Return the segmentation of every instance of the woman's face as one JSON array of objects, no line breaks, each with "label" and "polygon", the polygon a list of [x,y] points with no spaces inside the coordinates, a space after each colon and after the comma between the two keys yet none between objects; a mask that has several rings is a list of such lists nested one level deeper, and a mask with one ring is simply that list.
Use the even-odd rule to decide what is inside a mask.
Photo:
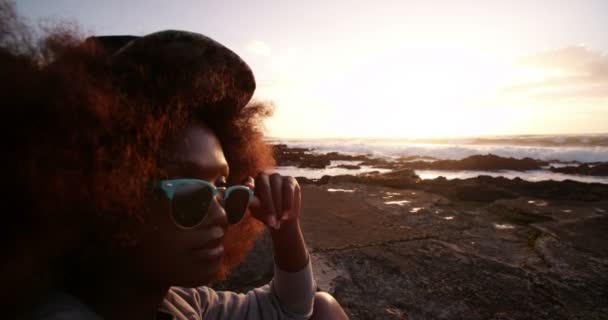
[{"label": "woman's face", "polygon": [[[201,224],[191,229],[183,229],[175,225],[171,217],[171,203],[163,192],[156,192],[149,197],[150,219],[141,232],[138,243],[133,254],[135,271],[143,272],[144,280],[165,285],[191,287],[203,285],[216,278],[221,269],[224,250],[222,243],[227,224],[226,214],[217,198],[213,199],[206,217]],[[192,125],[184,130],[171,148],[174,157],[167,165],[169,179],[182,178],[190,178],[206,180],[214,184],[228,175],[228,166],[220,144],[215,134],[202,125]]]}]

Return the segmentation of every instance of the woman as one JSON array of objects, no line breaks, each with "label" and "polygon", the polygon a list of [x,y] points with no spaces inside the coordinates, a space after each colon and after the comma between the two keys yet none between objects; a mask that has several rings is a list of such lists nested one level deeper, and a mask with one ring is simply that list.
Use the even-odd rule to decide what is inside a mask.
[{"label": "woman", "polygon": [[[3,234],[6,254],[2,269],[3,283],[7,284],[3,301],[22,317],[38,319],[267,319],[347,318],[337,302],[328,294],[316,293],[310,262],[299,224],[301,193],[295,178],[263,173],[273,165],[270,150],[263,142],[259,122],[270,113],[267,105],[249,102],[256,86],[251,70],[235,53],[205,36],[182,31],[164,31],[141,37],[95,37],[83,42],[70,31],[53,32],[37,48],[17,37],[24,29],[14,21],[2,22],[0,60],[5,103],[3,135],[9,151],[5,157],[8,181],[14,182],[4,195],[15,209],[10,215],[12,228]],[[213,291],[203,285],[222,277],[232,267],[240,262],[255,238],[266,227],[270,229],[276,272],[270,284],[243,294]]]}]

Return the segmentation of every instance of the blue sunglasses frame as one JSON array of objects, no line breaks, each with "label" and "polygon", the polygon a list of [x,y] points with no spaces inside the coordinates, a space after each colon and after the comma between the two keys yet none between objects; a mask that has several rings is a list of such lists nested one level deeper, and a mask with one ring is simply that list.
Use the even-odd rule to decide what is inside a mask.
[{"label": "blue sunglasses frame", "polygon": [[[169,200],[173,201],[176,189],[182,186],[195,184],[199,184],[209,188],[212,192],[212,198],[217,196],[217,195],[221,190],[224,195],[220,202],[223,207],[229,198],[231,193],[236,190],[244,190],[248,192],[249,197],[248,201],[250,202],[255,192],[250,187],[243,185],[236,185],[228,187],[217,187],[205,180],[183,178],[185,179],[171,179],[156,181],[151,181],[147,184],[153,188],[158,188],[162,190]],[[201,221],[190,227],[186,227],[180,224],[171,216],[171,218],[177,226],[183,229],[191,229],[196,227],[202,223],[208,215],[207,211],[201,219]],[[228,217],[229,224],[238,224],[242,219],[244,215],[237,221],[231,222],[231,217]]]}]

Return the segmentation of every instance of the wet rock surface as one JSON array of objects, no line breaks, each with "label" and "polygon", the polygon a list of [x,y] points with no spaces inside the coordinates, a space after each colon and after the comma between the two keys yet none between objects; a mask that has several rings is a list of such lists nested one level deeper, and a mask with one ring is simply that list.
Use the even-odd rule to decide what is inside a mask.
[{"label": "wet rock surface", "polygon": [[[353,319],[607,319],[608,307],[604,302],[608,296],[608,232],[607,202],[556,201],[531,198],[500,200],[487,204],[453,201],[434,194],[408,189],[397,190],[383,187],[357,184],[340,184],[339,188],[354,192],[327,192],[339,186],[306,186],[304,191],[309,203],[305,205],[303,220],[304,232],[313,253],[324,261],[324,268],[331,264],[338,275],[332,280],[322,279],[321,288],[334,293]],[[324,210],[320,207],[321,203],[342,203]]]},{"label": "wet rock surface", "polygon": [[[324,185],[304,185],[302,189],[304,200],[302,218],[303,231],[308,244],[319,288],[331,293],[338,299],[352,319],[608,319],[608,228],[608,200],[590,201],[559,200],[518,195],[489,201],[465,201],[418,189],[389,187],[378,184],[341,181],[337,183],[331,181]],[[271,260],[260,262],[252,269],[267,270]],[[257,280],[261,284],[271,278],[268,273]],[[266,256],[269,251],[258,248],[256,255]],[[238,282],[227,288],[239,289]],[[244,290],[257,284],[250,283]]]}]

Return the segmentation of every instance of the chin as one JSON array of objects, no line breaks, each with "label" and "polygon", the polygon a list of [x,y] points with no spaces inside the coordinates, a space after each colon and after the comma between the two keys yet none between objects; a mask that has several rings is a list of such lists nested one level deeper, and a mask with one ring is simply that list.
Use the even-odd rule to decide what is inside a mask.
[{"label": "chin", "polygon": [[223,265],[219,259],[218,261],[211,264],[199,265],[193,265],[193,267],[188,270],[190,272],[185,273],[186,270],[181,270],[175,271],[181,275],[179,280],[174,282],[173,286],[192,288],[203,286],[208,284],[216,280],[223,279],[225,273]]}]

